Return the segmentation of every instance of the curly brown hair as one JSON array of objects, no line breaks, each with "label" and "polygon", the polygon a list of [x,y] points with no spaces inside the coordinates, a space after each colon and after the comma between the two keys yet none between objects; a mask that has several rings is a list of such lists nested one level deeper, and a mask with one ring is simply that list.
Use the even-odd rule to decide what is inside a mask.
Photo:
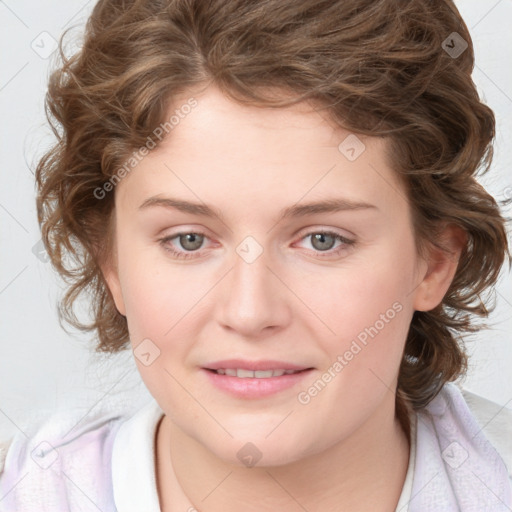
[{"label": "curly brown hair", "polygon": [[[59,141],[41,160],[36,171],[38,189],[37,206],[42,236],[52,264],[69,285],[59,308],[59,318],[81,329],[97,331],[97,351],[116,352],[128,347],[127,319],[118,312],[99,265],[110,257],[114,192],[100,199],[97,193],[133,150],[143,146],[178,94],[214,83],[234,101],[259,106],[282,108],[305,100],[321,106],[335,123],[355,133],[389,138],[393,165],[407,187],[419,252],[428,244],[439,246],[439,227],[448,223],[461,227],[468,236],[455,276],[441,304],[433,310],[414,312],[399,373],[397,395],[397,415],[425,406],[447,382],[465,373],[467,361],[461,334],[476,330],[473,316],[486,316],[488,312],[481,299],[482,293],[491,289],[509,252],[504,221],[497,203],[475,179],[490,167],[495,126],[494,113],[480,100],[471,76],[475,58],[470,33],[452,1],[448,0],[100,0],[88,20],[82,49],[70,57],[65,57],[61,38],[61,66],[51,75],[46,102],[47,116]],[[74,308],[78,296],[88,292],[93,320],[87,324],[77,318]]]}]

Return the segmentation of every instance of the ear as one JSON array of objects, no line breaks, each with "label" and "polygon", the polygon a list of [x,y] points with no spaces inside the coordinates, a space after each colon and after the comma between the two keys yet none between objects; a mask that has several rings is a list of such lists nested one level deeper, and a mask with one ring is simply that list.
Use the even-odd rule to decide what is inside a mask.
[{"label": "ear", "polygon": [[116,308],[121,315],[126,316],[126,310],[123,297],[117,264],[117,251],[115,241],[112,245],[112,252],[104,263],[100,264],[101,271],[114,301]]},{"label": "ear", "polygon": [[414,304],[414,309],[418,311],[428,311],[433,309],[441,303],[455,275],[461,254],[467,242],[467,236],[465,231],[461,228],[453,224],[449,224],[443,230],[440,236],[439,244],[444,250],[432,245],[428,250],[427,265],[426,272],[420,284],[415,291]]},{"label": "ear", "polygon": [[126,311],[120,282],[117,269],[109,265],[101,269],[105,280],[113,298],[116,307],[118,311],[121,315],[126,316]]}]

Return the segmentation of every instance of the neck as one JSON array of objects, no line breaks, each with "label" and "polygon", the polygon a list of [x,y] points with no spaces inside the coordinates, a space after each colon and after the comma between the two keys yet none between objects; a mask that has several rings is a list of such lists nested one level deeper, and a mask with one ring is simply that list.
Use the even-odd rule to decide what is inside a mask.
[{"label": "neck", "polygon": [[158,488],[162,512],[188,511],[213,512],[280,510],[286,512],[294,512],[302,510],[340,510],[351,512],[375,511],[390,512],[395,511],[406,475],[409,457],[409,445],[408,438],[395,414],[394,407],[384,408],[371,417],[352,435],[326,450],[283,466],[246,468],[221,460],[175,425],[166,415],[157,430],[156,468]]}]

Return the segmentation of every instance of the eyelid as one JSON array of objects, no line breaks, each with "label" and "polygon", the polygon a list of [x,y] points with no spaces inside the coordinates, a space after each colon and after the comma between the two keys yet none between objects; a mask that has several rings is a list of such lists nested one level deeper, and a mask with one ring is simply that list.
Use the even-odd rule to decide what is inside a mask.
[{"label": "eyelid", "polygon": [[336,228],[328,226],[316,225],[308,226],[300,230],[297,236],[300,238],[302,238],[307,235],[314,233],[326,233],[335,234],[345,239],[350,240],[355,238],[354,234],[346,230],[341,230],[340,228]]}]

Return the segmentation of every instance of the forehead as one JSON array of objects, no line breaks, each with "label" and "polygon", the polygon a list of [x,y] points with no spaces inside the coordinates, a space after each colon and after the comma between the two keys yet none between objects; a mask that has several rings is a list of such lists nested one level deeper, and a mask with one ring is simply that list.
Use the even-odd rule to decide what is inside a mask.
[{"label": "forehead", "polygon": [[[218,139],[227,138],[231,144],[230,152],[262,142],[275,149],[277,147],[284,149],[290,145],[297,151],[299,142],[306,138],[314,145],[320,144],[325,147],[337,147],[344,132],[328,115],[328,110],[317,102],[302,102],[285,107],[254,106],[237,102],[227,96],[216,85],[211,85],[195,94],[184,93],[174,99],[167,117],[189,101],[192,97],[197,101],[197,105],[190,113],[182,118],[172,131],[172,135],[160,147],[190,141],[194,138],[203,137],[202,142],[207,144],[214,134]],[[275,93],[277,98],[287,98],[281,93]],[[183,129],[184,126],[191,129]]]},{"label": "forehead", "polygon": [[[243,204],[246,212],[254,208],[275,206],[279,210],[302,199],[317,200],[335,194],[349,200],[359,202],[396,202],[398,195],[405,197],[397,176],[388,163],[388,145],[384,139],[353,134],[338,126],[328,117],[327,110],[319,110],[310,104],[303,103],[284,108],[266,108],[242,105],[228,98],[215,87],[210,87],[198,94],[184,94],[174,100],[166,116],[178,119],[159,145],[137,164],[134,171],[118,185],[119,203],[127,201],[141,203],[149,197],[160,194],[178,196],[197,202],[201,200],[227,208],[236,203]],[[194,108],[180,110],[180,106],[190,103],[191,98],[197,102]]]}]

